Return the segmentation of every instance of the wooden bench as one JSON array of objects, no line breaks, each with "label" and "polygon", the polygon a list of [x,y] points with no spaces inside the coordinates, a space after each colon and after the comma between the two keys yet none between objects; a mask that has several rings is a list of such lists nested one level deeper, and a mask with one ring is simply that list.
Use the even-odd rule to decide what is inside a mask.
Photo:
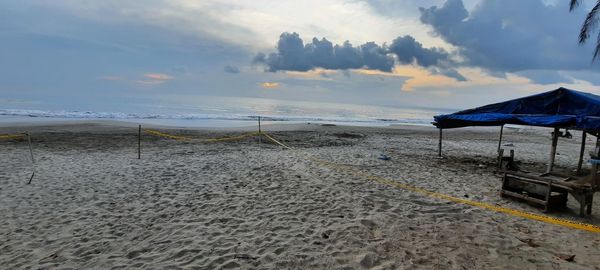
[{"label": "wooden bench", "polygon": [[506,197],[511,197],[527,201],[536,205],[543,207],[544,211],[550,211],[565,207],[568,199],[568,194],[571,194],[580,204],[580,215],[591,214],[594,189],[589,185],[572,178],[549,174],[536,175],[511,171],[504,171],[501,192],[501,196]]}]

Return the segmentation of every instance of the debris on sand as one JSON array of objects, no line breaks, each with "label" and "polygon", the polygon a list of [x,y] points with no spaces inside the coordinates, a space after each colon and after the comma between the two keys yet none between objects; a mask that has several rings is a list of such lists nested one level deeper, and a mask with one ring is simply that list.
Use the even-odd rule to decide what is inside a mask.
[{"label": "debris on sand", "polygon": [[568,262],[574,262],[575,256],[577,256],[573,254],[573,255],[560,254],[556,256],[559,257],[557,258],[564,260]]},{"label": "debris on sand", "polygon": [[386,161],[392,159],[384,154],[381,154],[378,158],[378,159]]},{"label": "debris on sand", "polygon": [[534,240],[529,238],[525,239],[522,239],[518,238],[520,241],[526,244],[531,247],[539,247],[540,245],[534,242]]},{"label": "debris on sand", "polygon": [[365,136],[361,134],[360,134],[344,132],[340,133],[335,133],[331,134],[339,138],[351,138],[353,139],[362,138]]}]

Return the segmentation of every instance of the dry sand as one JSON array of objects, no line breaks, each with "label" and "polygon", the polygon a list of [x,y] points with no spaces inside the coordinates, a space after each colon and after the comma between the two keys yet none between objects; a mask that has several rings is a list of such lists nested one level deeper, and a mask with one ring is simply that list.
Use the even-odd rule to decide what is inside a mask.
[{"label": "dry sand", "polygon": [[[215,143],[183,142],[143,135],[142,160],[137,159],[137,129],[132,125],[98,122],[70,125],[1,127],[0,133],[31,130],[36,160],[36,175],[31,185],[25,185],[31,173],[27,143],[20,141],[0,141],[0,269],[221,269],[232,268],[267,269],[600,269],[600,235],[480,209],[428,197],[409,191],[390,188],[357,176],[327,168],[303,157],[307,154],[355,168],[364,172],[450,195],[536,213],[541,210],[523,203],[501,198],[498,194],[500,182],[494,171],[498,129],[458,129],[445,132],[444,159],[436,159],[437,131],[429,127],[364,128],[314,125],[316,124],[265,126],[276,138],[298,149],[290,151],[269,143],[258,144],[256,139]],[[549,152],[550,129],[508,129],[504,141],[513,144],[517,159],[526,168],[542,171]],[[574,169],[578,154],[580,133],[573,140],[560,139],[557,162],[560,171]],[[596,199],[593,217],[578,218],[576,204],[570,198],[569,209],[549,215],[600,225],[600,199]],[[168,130],[201,139],[236,134],[235,130]],[[382,152],[392,158],[388,162],[376,159]],[[565,255],[577,255],[572,263],[561,259]]]}]

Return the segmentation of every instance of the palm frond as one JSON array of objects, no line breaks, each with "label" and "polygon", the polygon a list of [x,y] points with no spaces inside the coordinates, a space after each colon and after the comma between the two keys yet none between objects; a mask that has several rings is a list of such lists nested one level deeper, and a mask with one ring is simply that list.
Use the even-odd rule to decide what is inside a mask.
[{"label": "palm frond", "polygon": [[594,30],[598,23],[599,18],[598,17],[600,9],[600,1],[598,1],[592,10],[588,13],[580,31],[579,39],[579,43],[583,43],[589,38],[590,34],[590,32]]},{"label": "palm frond", "polygon": [[596,59],[600,54],[600,32],[599,32],[597,37],[597,41],[593,57],[592,61],[595,61]]},{"label": "palm frond", "polygon": [[579,6],[582,1],[583,0],[571,0],[570,3],[570,11],[572,11]]}]

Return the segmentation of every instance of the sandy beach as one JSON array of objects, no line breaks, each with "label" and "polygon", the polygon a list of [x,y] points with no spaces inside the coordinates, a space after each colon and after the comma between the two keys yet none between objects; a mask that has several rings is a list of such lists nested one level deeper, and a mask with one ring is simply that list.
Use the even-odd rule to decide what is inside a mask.
[{"label": "sandy beach", "polygon": [[[374,182],[362,176],[331,168],[306,157],[312,157],[352,168],[366,174],[456,197],[539,214],[542,209],[499,196],[500,178],[495,172],[498,128],[466,128],[444,131],[444,159],[436,159],[438,134],[434,127],[402,126],[379,128],[303,124],[263,126],[264,130],[295,150],[287,150],[264,139],[260,144],[256,137],[220,142],[207,142],[202,139],[239,135],[256,128],[207,130],[155,128],[163,132],[193,138],[187,141],[169,139],[143,133],[141,159],[137,160],[137,125],[112,122],[77,122],[73,123],[0,126],[0,134],[31,131],[36,173],[31,184],[27,185],[32,169],[27,142],[22,140],[0,140],[0,268],[9,269],[407,269],[600,269],[600,234],[513,216],[440,199]],[[520,165],[534,171],[544,171],[550,145],[550,129],[505,128],[504,149],[513,149]],[[557,169],[568,172],[576,168],[581,133],[573,132],[573,139],[559,139]],[[592,217],[579,218],[577,205],[571,197],[568,209],[546,215],[600,226],[600,198],[595,199]],[[593,149],[595,138],[588,135],[588,150]],[[377,159],[383,153],[391,160]],[[574,261],[564,260],[574,254]]]}]

